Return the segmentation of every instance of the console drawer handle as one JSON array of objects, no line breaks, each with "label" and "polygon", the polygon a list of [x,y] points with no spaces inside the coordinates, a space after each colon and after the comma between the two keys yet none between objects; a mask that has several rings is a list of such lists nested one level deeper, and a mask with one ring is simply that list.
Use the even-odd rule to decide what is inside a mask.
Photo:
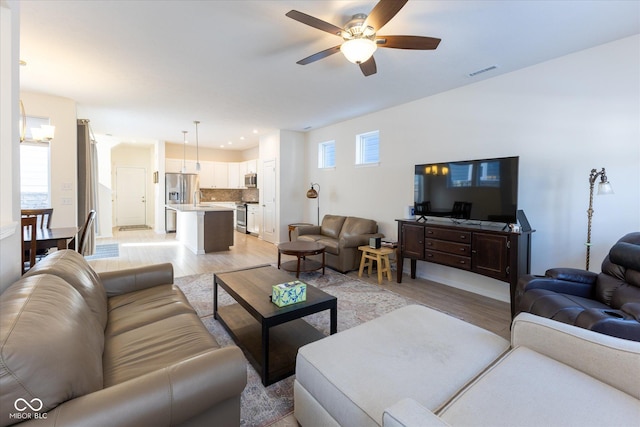
[{"label": "console drawer handle", "polygon": [[460,260],[459,262],[460,264],[464,264],[467,263],[463,260]]},{"label": "console drawer handle", "polygon": [[464,235],[460,235],[461,240],[462,239],[466,239],[466,236]]},{"label": "console drawer handle", "polygon": [[427,257],[433,257],[433,254],[427,254]]}]

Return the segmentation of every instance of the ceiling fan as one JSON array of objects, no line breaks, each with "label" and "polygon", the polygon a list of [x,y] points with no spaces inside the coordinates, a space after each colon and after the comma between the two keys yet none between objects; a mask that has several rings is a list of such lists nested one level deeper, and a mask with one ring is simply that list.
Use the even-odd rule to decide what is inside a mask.
[{"label": "ceiling fan", "polygon": [[297,64],[304,65],[320,60],[341,51],[349,61],[358,64],[364,75],[368,76],[376,73],[377,69],[373,54],[378,47],[419,50],[435,50],[442,39],[437,38],[418,36],[388,36],[378,35],[377,32],[396,15],[408,0],[380,0],[368,16],[364,14],[357,14],[342,28],[301,12],[294,10],[289,11],[286,16],[304,24],[343,38],[343,43],[307,57],[297,62]]}]

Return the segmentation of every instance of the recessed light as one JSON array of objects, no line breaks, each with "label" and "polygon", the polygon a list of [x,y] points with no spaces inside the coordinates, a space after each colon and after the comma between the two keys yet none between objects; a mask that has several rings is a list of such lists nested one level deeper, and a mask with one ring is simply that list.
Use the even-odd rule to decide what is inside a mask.
[{"label": "recessed light", "polygon": [[256,130],[255,128],[253,131],[254,134],[257,134],[258,132],[257,128]]},{"label": "recessed light", "polygon": [[245,139],[243,135],[242,137],[241,135],[240,140],[244,140]]},{"label": "recessed light", "polygon": [[224,145],[220,145],[220,148],[225,148],[225,146]]}]

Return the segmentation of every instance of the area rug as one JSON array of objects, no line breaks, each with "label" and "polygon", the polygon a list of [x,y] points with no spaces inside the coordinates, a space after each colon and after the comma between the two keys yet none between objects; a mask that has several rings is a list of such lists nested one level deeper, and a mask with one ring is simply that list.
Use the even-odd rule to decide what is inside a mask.
[{"label": "area rug", "polygon": [[150,230],[151,228],[150,226],[146,225],[129,225],[127,226],[123,226],[119,227],[119,231],[125,231],[144,230]]},{"label": "area rug", "polygon": [[[306,283],[317,287],[338,298],[338,332],[345,330],[399,308],[411,304],[420,304],[414,300],[399,295],[384,289],[327,269],[325,276],[319,273],[302,273],[299,278]],[[262,385],[259,375],[247,360],[247,373],[248,383],[241,396],[241,426],[266,426],[282,418],[293,411],[293,376],[266,387]],[[219,322],[213,318],[213,273],[179,277],[174,280],[175,284],[180,287],[196,310],[205,325],[221,346],[235,345],[233,340]],[[329,336],[329,315],[326,311],[303,318],[309,323]],[[220,288],[218,301],[221,306],[232,304],[236,302]]]},{"label": "area rug", "polygon": [[114,243],[112,244],[104,244],[96,245],[96,250],[94,254],[84,257],[88,260],[93,260],[105,258],[118,257],[119,255],[119,243]]}]

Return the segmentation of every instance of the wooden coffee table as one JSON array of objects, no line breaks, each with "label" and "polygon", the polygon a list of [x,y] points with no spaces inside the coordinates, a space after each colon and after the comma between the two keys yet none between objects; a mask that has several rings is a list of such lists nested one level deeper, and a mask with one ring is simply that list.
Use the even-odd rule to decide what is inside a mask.
[{"label": "wooden coffee table", "polygon": [[[295,363],[298,349],[304,345],[322,338],[324,334],[300,318],[308,315],[330,309],[330,334],[337,333],[337,298],[328,294],[313,286],[307,284],[306,301],[279,308],[270,301],[272,286],[293,280],[290,275],[271,266],[260,266],[247,269],[224,273],[214,274],[214,316],[228,331],[234,340],[243,350],[247,358],[262,378],[262,383],[266,386],[289,376],[295,372]],[[228,306],[218,307],[218,285],[228,292],[238,303]]]},{"label": "wooden coffee table", "polygon": [[[278,245],[278,267],[287,271],[296,272],[296,277],[299,277],[300,272],[305,272],[317,270],[322,268],[322,274],[325,275],[325,247],[322,243],[302,241],[298,240],[299,241],[285,242]],[[281,264],[281,254],[297,256],[297,260],[289,261]],[[306,256],[317,255],[322,253],[322,262],[306,259]]]}]

